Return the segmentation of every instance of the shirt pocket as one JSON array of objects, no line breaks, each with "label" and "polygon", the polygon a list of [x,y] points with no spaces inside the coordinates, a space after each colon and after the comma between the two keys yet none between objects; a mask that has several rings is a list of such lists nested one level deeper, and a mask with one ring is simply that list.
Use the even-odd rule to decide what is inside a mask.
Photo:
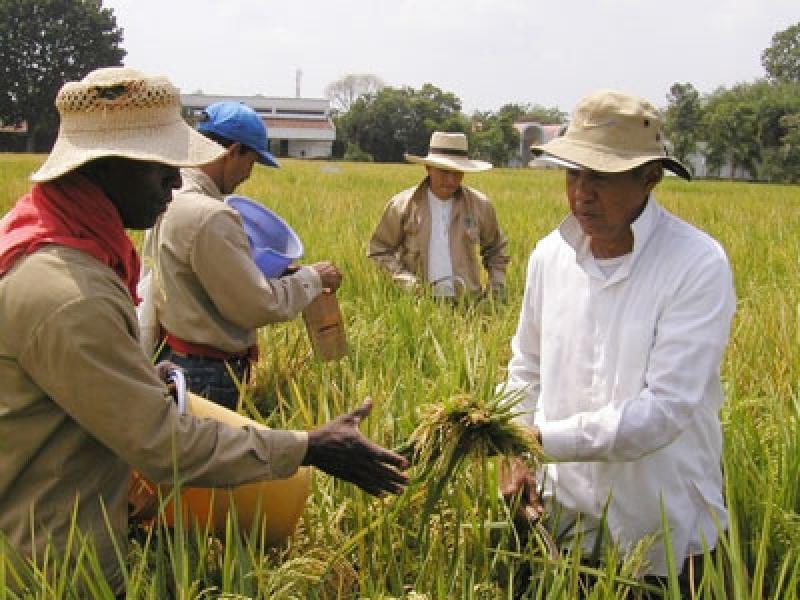
[{"label": "shirt pocket", "polygon": [[466,242],[471,245],[480,245],[480,229],[477,223],[473,217],[469,215],[465,215],[462,219],[462,224],[464,231],[464,237]]},{"label": "shirt pocket", "polygon": [[407,267],[411,267],[415,268],[418,262],[421,251],[420,235],[421,227],[421,221],[419,215],[412,214],[403,224],[403,241],[401,245],[402,251],[402,258]]}]

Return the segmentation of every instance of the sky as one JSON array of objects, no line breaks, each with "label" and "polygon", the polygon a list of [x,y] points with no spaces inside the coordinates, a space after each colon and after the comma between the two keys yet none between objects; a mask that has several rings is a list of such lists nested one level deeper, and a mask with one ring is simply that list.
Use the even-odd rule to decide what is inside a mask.
[{"label": "sky", "polygon": [[656,2],[636,0],[353,0],[104,0],[104,6],[112,9],[124,33],[125,65],[154,74],[166,75],[182,92],[233,95],[295,96],[299,69],[301,97],[324,97],[325,86],[347,74],[374,74],[393,87],[410,86],[416,89],[429,82],[459,97],[465,112],[495,110],[507,103],[530,103],[569,111],[582,96],[597,88],[615,88],[642,96],[659,106],[666,106],[668,90],[674,82],[691,83],[703,94],[765,76],[760,57],[774,34],[800,21],[800,0],[672,0]]}]

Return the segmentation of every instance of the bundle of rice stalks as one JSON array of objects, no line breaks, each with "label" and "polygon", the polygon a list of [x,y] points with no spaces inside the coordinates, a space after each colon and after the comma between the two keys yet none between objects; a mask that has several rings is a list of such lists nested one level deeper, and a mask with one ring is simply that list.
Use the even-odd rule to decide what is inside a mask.
[{"label": "bundle of rice stalks", "polygon": [[468,461],[483,463],[489,456],[500,456],[509,457],[522,456],[530,457],[531,467],[535,467],[545,459],[542,447],[527,427],[513,420],[519,414],[516,407],[521,399],[521,393],[496,393],[487,398],[482,398],[469,394],[456,395],[438,404],[428,405],[422,408],[419,423],[405,444],[396,450],[405,455],[418,469],[414,479],[430,482],[422,514],[423,527],[442,494],[447,483],[453,480]]}]

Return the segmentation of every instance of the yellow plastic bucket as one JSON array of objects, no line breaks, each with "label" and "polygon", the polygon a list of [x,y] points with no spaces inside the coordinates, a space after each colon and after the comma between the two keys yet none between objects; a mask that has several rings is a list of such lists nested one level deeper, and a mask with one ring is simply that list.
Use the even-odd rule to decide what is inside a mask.
[{"label": "yellow plastic bucket", "polygon": [[[220,537],[225,533],[227,514],[234,509],[240,532],[247,535],[255,523],[265,530],[266,543],[273,545],[280,544],[292,534],[303,511],[310,489],[310,467],[301,467],[296,474],[287,479],[265,481],[242,485],[232,488],[181,488],[180,509],[176,511],[175,503],[170,501],[163,512],[167,525],[174,526],[177,514],[181,515],[183,524],[204,527],[208,524],[209,530]],[[197,417],[214,419],[232,426],[252,426],[267,429],[262,424],[191,393],[186,392],[186,412]]]},{"label": "yellow plastic bucket", "polygon": [[[265,481],[242,485],[230,489],[208,488],[182,488],[180,502],[184,523],[196,521],[201,527],[209,522],[210,529],[220,536],[225,532],[227,515],[233,502],[239,529],[243,533],[248,533],[256,521],[265,528],[267,544],[279,544],[292,534],[304,509],[310,489],[310,469],[302,466],[296,474],[287,479]],[[262,424],[191,393],[187,393],[187,412],[197,417],[210,418],[234,426],[252,425],[256,427],[267,428]],[[171,502],[166,508],[165,515],[168,524],[174,524],[175,508]]]}]

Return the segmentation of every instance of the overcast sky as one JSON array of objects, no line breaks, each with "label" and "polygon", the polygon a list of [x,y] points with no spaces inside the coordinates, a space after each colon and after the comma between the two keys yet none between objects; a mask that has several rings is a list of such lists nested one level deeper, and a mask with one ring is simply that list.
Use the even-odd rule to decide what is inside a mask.
[{"label": "overcast sky", "polygon": [[495,110],[507,102],[534,103],[567,111],[587,92],[600,87],[612,87],[638,94],[663,107],[672,82],[690,82],[702,93],[764,76],[759,57],[775,33],[800,21],[800,0],[553,0],[283,0],[104,0],[104,6],[112,8],[124,33],[123,47],[128,51],[125,65],[168,76],[185,94],[201,90],[208,94],[295,96],[297,69],[302,70],[301,96],[324,97],[324,86],[348,73],[369,73],[380,77],[389,85],[419,87],[427,81],[459,96],[465,111]]}]

